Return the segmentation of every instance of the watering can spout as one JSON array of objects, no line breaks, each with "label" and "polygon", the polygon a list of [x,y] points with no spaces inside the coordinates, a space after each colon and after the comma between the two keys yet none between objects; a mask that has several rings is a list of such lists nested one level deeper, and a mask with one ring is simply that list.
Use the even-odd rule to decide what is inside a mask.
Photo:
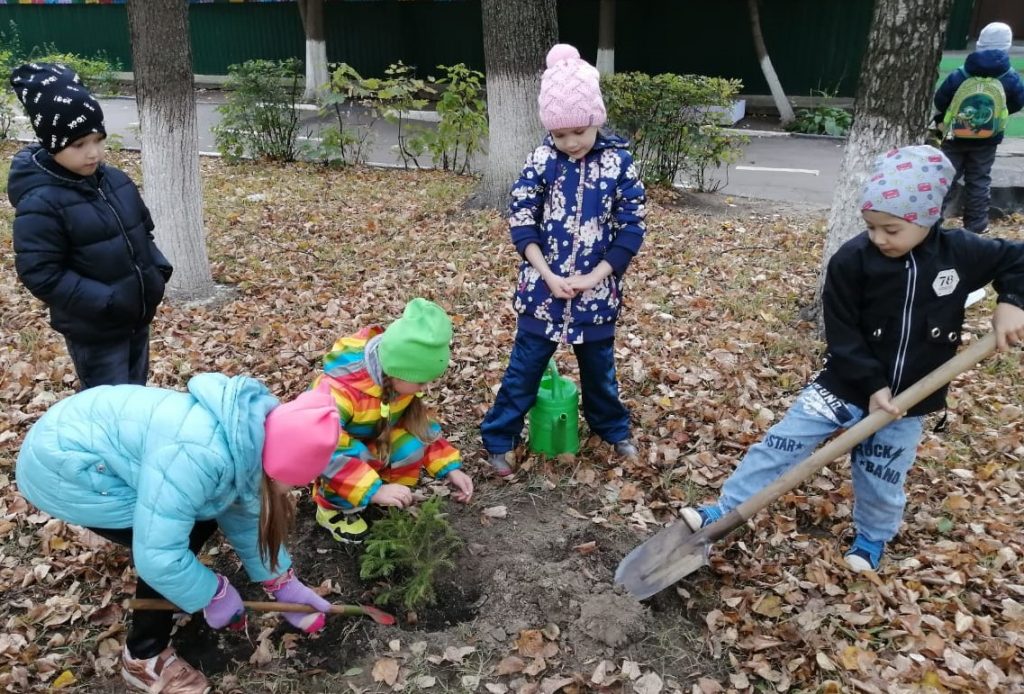
[{"label": "watering can spout", "polygon": [[568,435],[568,415],[563,412],[557,418],[554,425],[553,440],[556,450],[564,452],[568,452],[571,447]]}]

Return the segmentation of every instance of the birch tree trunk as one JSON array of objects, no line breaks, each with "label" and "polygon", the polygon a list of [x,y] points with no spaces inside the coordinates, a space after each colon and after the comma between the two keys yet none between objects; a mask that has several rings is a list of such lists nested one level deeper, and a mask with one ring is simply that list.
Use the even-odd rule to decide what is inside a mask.
[{"label": "birch tree trunk", "polygon": [[168,288],[169,295],[185,300],[209,297],[214,289],[205,242],[198,150],[198,140],[187,3],[180,0],[128,0],[127,6],[142,143],[142,167],[144,198],[153,218],[158,245],[175,267]]},{"label": "birch tree trunk", "polygon": [[512,184],[518,175],[527,156],[541,141],[544,132],[539,121],[537,99],[547,51],[557,42],[556,0],[481,0],[485,60],[487,101],[489,124],[489,142],[487,163],[477,190],[467,204],[471,207],[504,208]]},{"label": "birch tree trunk", "polygon": [[615,48],[615,22],[616,0],[600,0],[599,13],[599,33],[596,66],[601,75],[614,74]]},{"label": "birch tree trunk", "polygon": [[322,90],[329,80],[324,23],[324,0],[298,0],[298,4],[305,35],[305,87],[302,99],[307,102],[313,102],[317,101]]},{"label": "birch tree trunk", "polygon": [[945,35],[953,0],[876,0],[867,49],[863,59],[854,108],[854,119],[845,150],[831,208],[814,312],[820,318],[820,293],[829,259],[842,244],[864,229],[859,207],[861,189],[876,156],[892,147],[922,143],[925,137]]},{"label": "birch tree trunk", "polygon": [[787,125],[795,119],[794,112],[775,71],[766,47],[761,27],[759,12],[759,0],[748,0],[748,10],[756,54],[761,68],[768,85],[776,107],[779,112],[781,125]]}]

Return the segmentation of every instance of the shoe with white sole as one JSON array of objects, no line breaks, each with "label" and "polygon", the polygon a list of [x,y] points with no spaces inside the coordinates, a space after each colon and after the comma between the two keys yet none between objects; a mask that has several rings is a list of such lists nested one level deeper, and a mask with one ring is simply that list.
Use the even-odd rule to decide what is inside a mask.
[{"label": "shoe with white sole", "polygon": [[155,657],[144,659],[132,658],[126,645],[122,653],[122,676],[130,691],[166,694],[207,694],[212,691],[212,687],[204,675],[178,656],[172,647],[167,647]]},{"label": "shoe with white sole", "polygon": [[876,541],[872,541],[858,534],[850,548],[845,555],[846,562],[850,569],[856,572],[877,571],[886,543]]}]

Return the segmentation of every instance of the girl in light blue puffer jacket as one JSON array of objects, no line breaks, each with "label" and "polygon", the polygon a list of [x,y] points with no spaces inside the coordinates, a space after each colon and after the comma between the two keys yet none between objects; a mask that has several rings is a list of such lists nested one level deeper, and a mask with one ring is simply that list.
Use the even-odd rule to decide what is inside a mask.
[{"label": "girl in light blue puffer jacket", "polygon": [[[137,598],[165,598],[187,612],[201,611],[212,628],[245,628],[245,614],[240,596],[226,579],[203,565],[195,555],[218,527],[230,541],[252,581],[260,581],[274,599],[305,604],[327,611],[329,604],[296,578],[283,543],[294,517],[289,487],[309,484],[327,466],[339,435],[338,414],[330,395],[312,390],[281,406],[263,385],[251,378],[206,374],[190,379],[187,393],[134,385],[100,386],[69,397],[48,410],[25,436],[15,470],[20,493],[40,510],[129,547],[138,576]],[[204,675],[178,658],[169,644],[173,623],[170,611],[135,611],[123,653],[123,676],[129,687],[139,691],[206,692],[210,687]],[[321,629],[325,612],[284,614],[291,624],[309,633]]]}]

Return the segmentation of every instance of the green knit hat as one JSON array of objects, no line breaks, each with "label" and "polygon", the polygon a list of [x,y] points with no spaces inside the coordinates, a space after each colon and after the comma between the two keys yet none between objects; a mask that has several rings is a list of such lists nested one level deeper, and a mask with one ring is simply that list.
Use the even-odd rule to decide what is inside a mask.
[{"label": "green knit hat", "polygon": [[450,354],[449,344],[452,338],[452,326],[450,318],[440,306],[424,298],[415,298],[406,305],[402,317],[390,324],[383,334],[379,347],[379,357],[382,369],[386,375],[413,383],[424,383],[434,380],[443,374],[449,364]]}]

